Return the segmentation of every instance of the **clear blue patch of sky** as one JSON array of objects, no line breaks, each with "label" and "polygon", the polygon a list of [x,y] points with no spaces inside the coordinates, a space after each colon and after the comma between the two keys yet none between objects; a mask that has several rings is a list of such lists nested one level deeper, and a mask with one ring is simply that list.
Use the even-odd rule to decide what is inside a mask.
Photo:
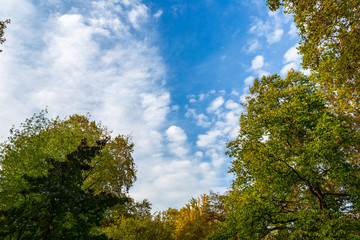
[{"label": "clear blue patch of sky", "polygon": [[[244,14],[244,6],[233,1],[198,1],[195,3],[188,1],[151,1],[150,5],[152,9],[161,9],[163,12],[158,24],[158,31],[160,39],[160,50],[165,62],[168,67],[168,83],[174,99],[181,98],[185,95],[204,92],[214,89],[218,89],[222,87],[226,87],[224,83],[234,78],[235,73],[242,71],[241,58],[241,48],[250,20],[247,14]],[[220,60],[223,56],[227,56],[224,60]]]}]

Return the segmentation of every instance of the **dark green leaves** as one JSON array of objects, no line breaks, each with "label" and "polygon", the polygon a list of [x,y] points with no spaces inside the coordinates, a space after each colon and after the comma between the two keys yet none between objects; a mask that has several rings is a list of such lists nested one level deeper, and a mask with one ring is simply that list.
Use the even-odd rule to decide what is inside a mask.
[{"label": "dark green leaves", "polygon": [[41,176],[33,176],[23,175],[28,187],[20,192],[23,197],[22,203],[18,207],[5,208],[0,211],[0,223],[1,225],[0,236],[21,239],[91,239],[93,237],[91,233],[94,226],[99,226],[103,218],[105,210],[120,203],[124,203],[124,201],[110,194],[102,192],[96,195],[92,189],[83,189],[84,180],[83,175],[92,168],[90,166],[92,159],[99,155],[101,150],[106,144],[108,139],[98,141],[96,146],[88,146],[85,140],[82,141],[77,150],[67,155],[65,161],[60,161],[52,159],[47,159],[46,162],[52,166],[49,170],[48,174]]}]

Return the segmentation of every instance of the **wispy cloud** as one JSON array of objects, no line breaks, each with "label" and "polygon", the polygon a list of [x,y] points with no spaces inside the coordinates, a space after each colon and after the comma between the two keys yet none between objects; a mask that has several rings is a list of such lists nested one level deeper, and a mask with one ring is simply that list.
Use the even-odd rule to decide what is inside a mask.
[{"label": "wispy cloud", "polygon": [[[262,19],[256,18],[251,27],[249,31],[249,33],[254,34],[258,37],[265,37],[267,43],[272,44],[280,41],[283,35],[284,31],[283,29],[285,24],[287,24],[290,20],[289,16],[285,15],[280,11],[273,12],[269,11],[268,13],[268,17],[266,19]],[[251,48],[248,49],[249,53]]]},{"label": "wispy cloud", "polygon": [[[53,13],[43,12],[30,0],[13,0],[2,3],[0,15],[12,18],[12,23],[6,31],[8,40],[0,57],[0,109],[3,114],[0,122],[2,126],[0,134],[4,139],[12,124],[18,124],[35,112],[48,107],[51,118],[58,115],[64,117],[75,113],[80,114],[91,113],[94,119],[100,121],[115,133],[132,134],[135,145],[134,156],[138,171],[138,180],[129,193],[138,200],[148,198],[153,204],[154,210],[163,210],[169,207],[179,207],[191,197],[212,189],[216,191],[224,190],[223,171],[221,163],[224,159],[223,149],[212,153],[209,148],[192,149],[186,131],[178,125],[168,123],[169,112],[177,110],[176,106],[172,106],[170,93],[165,87],[167,75],[165,65],[157,47],[150,41],[157,38],[151,26],[153,20],[162,15],[160,11],[152,17],[148,7],[140,1],[93,1],[87,9],[58,7],[65,2],[55,1],[50,5],[55,6]],[[218,109],[218,114],[224,114],[216,124],[219,131],[230,132],[229,128],[228,112],[235,111],[235,104],[220,98],[213,102],[209,109]],[[208,130],[213,124],[207,113],[198,113],[189,109],[189,117],[194,117],[199,125]],[[197,103],[203,102],[206,96],[201,94],[194,97]],[[212,161],[217,164],[208,163],[208,159]]]},{"label": "wispy cloud", "polygon": [[[39,14],[30,1],[17,0],[1,8],[1,15],[8,16],[13,20],[7,32],[8,43],[0,61],[1,75],[1,96],[7,96],[0,105],[1,112],[6,113],[1,120],[3,126],[1,135],[6,136],[11,124],[20,122],[33,113],[48,106],[51,116],[61,115],[62,117],[76,113],[83,114],[91,112],[94,118],[101,121],[116,133],[132,134],[135,144],[135,157],[138,168],[142,168],[148,159],[157,158],[164,148],[164,134],[163,129],[169,112],[170,100],[169,92],[163,87],[166,76],[164,65],[156,47],[133,31],[146,31],[146,28],[141,28],[141,24],[148,19],[148,12],[145,5],[137,1],[126,2],[100,1],[94,2],[91,9],[83,12],[79,9],[61,13],[40,15],[44,21],[42,24],[23,29],[22,22],[32,22]],[[28,38],[27,42],[23,41],[23,31],[34,32],[38,39]],[[29,8],[15,8],[24,4]],[[146,178],[146,173],[138,178]],[[146,191],[141,196],[146,199]]]}]

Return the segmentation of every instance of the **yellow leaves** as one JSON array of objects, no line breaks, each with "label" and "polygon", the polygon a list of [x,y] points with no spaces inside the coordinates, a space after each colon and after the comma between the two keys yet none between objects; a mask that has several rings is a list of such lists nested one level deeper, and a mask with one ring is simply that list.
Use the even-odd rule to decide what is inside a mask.
[{"label": "yellow leaves", "polygon": [[204,194],[197,198],[193,198],[183,207],[179,210],[171,209],[165,212],[166,219],[174,224],[174,238],[179,240],[190,239],[207,239],[204,237],[213,232],[217,228],[217,224],[224,219],[223,215],[216,210],[213,204],[215,204],[215,201],[222,201],[220,197],[216,194],[210,193],[210,195]]}]

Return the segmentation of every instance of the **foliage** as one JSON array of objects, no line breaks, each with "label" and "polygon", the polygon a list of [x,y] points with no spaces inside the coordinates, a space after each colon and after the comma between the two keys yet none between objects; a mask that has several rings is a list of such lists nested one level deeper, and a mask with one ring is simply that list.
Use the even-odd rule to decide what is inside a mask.
[{"label": "foliage", "polygon": [[172,226],[167,223],[163,221],[160,215],[155,215],[154,217],[148,216],[141,218],[135,217],[131,217],[119,216],[114,219],[111,225],[102,229],[102,231],[106,233],[107,236],[113,239],[126,240],[136,240],[140,239],[147,240],[169,240],[173,239],[171,235],[173,230]]},{"label": "foliage", "polygon": [[140,239],[147,240],[172,240],[172,233],[174,228],[172,224],[164,220],[164,219],[160,213],[151,214],[151,204],[146,200],[139,202],[135,202],[131,199],[126,204],[118,206],[111,211],[111,218],[108,218],[103,224],[100,230],[113,239],[134,240]]},{"label": "foliage", "polygon": [[256,79],[250,90],[251,94],[244,105],[247,110],[240,116],[240,128],[238,138],[228,144],[228,154],[235,158],[230,171],[235,174],[236,178],[232,185],[230,194],[227,200],[228,214],[226,222],[213,239],[358,239],[360,235],[360,221],[359,217],[360,203],[359,199],[360,189],[359,185],[360,169],[357,155],[357,150],[350,147],[354,142],[359,142],[359,132],[354,130],[346,124],[347,117],[334,115],[328,109],[323,98],[318,94],[314,80],[297,72],[291,71],[284,80],[276,75]]},{"label": "foliage", "polygon": [[91,233],[93,227],[100,225],[105,210],[121,202],[119,198],[104,192],[94,195],[94,191],[90,189],[83,190],[84,180],[83,174],[92,171],[91,162],[95,157],[101,153],[101,149],[106,145],[108,138],[97,142],[96,146],[89,146],[85,140],[81,142],[78,150],[66,155],[66,160],[62,161],[56,160],[49,158],[46,161],[51,167],[46,175],[40,176],[35,176],[23,175],[24,180],[28,183],[26,188],[19,191],[24,199],[19,206],[0,210],[0,236],[10,239],[106,239],[105,235],[95,236]]},{"label": "foliage", "polygon": [[[89,145],[95,145],[97,141],[110,136],[111,132],[101,125],[89,120],[87,116],[74,115],[64,120],[57,119],[51,120],[46,117],[46,111],[43,112],[28,119],[22,124],[20,129],[11,128],[11,135],[8,140],[0,145],[0,162],[1,166],[0,175],[0,209],[6,207],[19,204],[23,201],[22,195],[18,193],[28,185],[27,181],[22,177],[25,174],[30,177],[42,176],[47,174],[52,166],[45,159],[50,158],[65,162],[67,153],[75,151],[83,138],[88,140]],[[112,193],[121,198],[128,190],[136,179],[133,159],[131,155],[133,151],[133,145],[130,140],[130,136],[119,135],[114,138],[110,138],[102,150],[102,154],[96,156],[90,164],[92,169],[84,174],[84,188],[90,188],[94,190],[96,194],[100,192],[105,192]]]},{"label": "foliage", "polygon": [[173,235],[174,239],[189,240],[196,240],[207,239],[207,237],[217,230],[218,226],[220,222],[224,221],[225,210],[223,204],[224,196],[210,192],[210,195],[204,194],[196,199],[192,198],[189,203],[179,210],[174,209],[170,209],[165,212],[165,221],[172,223],[175,227]]},{"label": "foliage", "polygon": [[277,10],[282,4],[287,12],[293,14],[301,39],[299,50],[303,57],[303,63],[304,67],[317,71],[317,80],[321,85],[324,95],[333,106],[335,110],[339,110],[344,113],[351,113],[357,120],[357,124],[360,124],[360,60],[360,15],[359,0],[304,0],[300,1],[296,0],[266,0],[271,10]]},{"label": "foliage", "polygon": [[[4,21],[0,21],[0,44],[2,44],[7,40],[4,37],[4,30],[5,30],[7,26],[5,25],[10,24],[11,21],[8,19]],[[2,52],[1,48],[0,51],[1,52]]]}]

